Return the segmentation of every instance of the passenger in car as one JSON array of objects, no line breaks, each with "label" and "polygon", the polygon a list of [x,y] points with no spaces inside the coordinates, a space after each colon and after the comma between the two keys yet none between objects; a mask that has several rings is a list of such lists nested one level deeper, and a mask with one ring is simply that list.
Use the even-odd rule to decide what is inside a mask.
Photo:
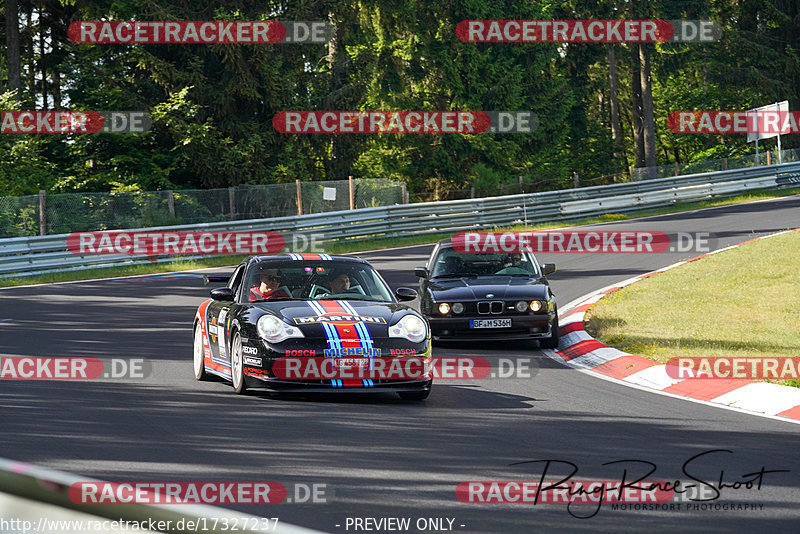
[{"label": "passenger in car", "polygon": [[278,269],[264,269],[259,276],[259,285],[251,287],[249,294],[249,301],[253,302],[258,300],[285,297],[291,297],[285,287],[282,287],[283,277]]}]

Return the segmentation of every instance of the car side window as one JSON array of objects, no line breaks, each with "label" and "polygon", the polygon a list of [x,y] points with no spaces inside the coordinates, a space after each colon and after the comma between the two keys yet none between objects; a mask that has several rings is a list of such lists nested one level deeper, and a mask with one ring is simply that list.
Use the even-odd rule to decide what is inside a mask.
[{"label": "car side window", "polygon": [[242,281],[245,268],[245,265],[240,265],[234,272],[228,282],[228,286],[232,291],[235,297],[239,290]]}]

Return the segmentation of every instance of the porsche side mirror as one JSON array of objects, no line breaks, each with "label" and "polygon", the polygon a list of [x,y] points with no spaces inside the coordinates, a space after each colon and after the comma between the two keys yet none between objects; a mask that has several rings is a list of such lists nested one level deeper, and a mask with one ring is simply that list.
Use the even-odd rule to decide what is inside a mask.
[{"label": "porsche side mirror", "polygon": [[411,288],[405,287],[398,287],[395,292],[395,295],[399,301],[410,301],[415,299],[418,295],[417,291]]},{"label": "porsche side mirror", "polygon": [[547,275],[556,272],[556,265],[553,263],[546,263],[541,265],[541,268],[544,275]]},{"label": "porsche side mirror", "polygon": [[414,273],[417,277],[422,278],[428,278],[429,276],[428,269],[424,267],[418,267],[414,269]]},{"label": "porsche side mirror", "polygon": [[217,288],[210,291],[210,295],[212,299],[219,301],[233,301],[234,297],[231,288],[225,287]]},{"label": "porsche side mirror", "polygon": [[227,274],[203,274],[203,281],[205,286],[209,285],[210,282],[221,282],[226,283],[230,278],[233,273]]}]

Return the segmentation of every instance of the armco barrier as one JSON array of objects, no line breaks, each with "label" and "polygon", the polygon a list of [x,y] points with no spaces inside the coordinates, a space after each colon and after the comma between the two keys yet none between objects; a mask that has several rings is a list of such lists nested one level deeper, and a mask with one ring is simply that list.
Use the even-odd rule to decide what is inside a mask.
[{"label": "armco barrier", "polygon": [[[323,234],[326,241],[356,240],[430,234],[488,227],[575,219],[612,212],[622,212],[667,205],[676,201],[689,201],[735,194],[750,190],[783,187],[777,180],[778,174],[800,172],[800,161],[785,164],[715,172],[611,185],[478,199],[408,204],[275,218],[140,229],[127,231],[216,232],[276,232],[306,235]],[[81,255],[68,252],[66,244],[67,234],[49,236],[0,239],[0,277],[21,276],[47,272],[85,269],[102,266],[173,261],[177,258],[161,256],[101,255]]]},{"label": "armco barrier", "polygon": [[[0,505],[5,493],[31,500],[37,503],[45,503],[87,514],[89,518],[83,521],[97,521],[97,517],[145,524],[149,521],[169,523],[172,527],[162,531],[179,533],[190,532],[229,533],[233,532],[246,533],[266,532],[258,517],[244,513],[206,505],[105,504],[76,504],[69,498],[69,489],[72,484],[83,482],[100,482],[96,480],[0,458]],[[322,534],[318,531],[279,522],[274,527],[271,521],[269,532],[277,534]],[[187,528],[187,522],[194,522],[195,526],[205,517],[202,529]],[[35,515],[41,517],[48,514],[36,510]],[[232,530],[231,525],[235,520],[238,528]],[[257,525],[257,528],[244,528],[248,524]],[[20,516],[25,510],[15,510]],[[47,518],[56,521],[62,517]]]}]

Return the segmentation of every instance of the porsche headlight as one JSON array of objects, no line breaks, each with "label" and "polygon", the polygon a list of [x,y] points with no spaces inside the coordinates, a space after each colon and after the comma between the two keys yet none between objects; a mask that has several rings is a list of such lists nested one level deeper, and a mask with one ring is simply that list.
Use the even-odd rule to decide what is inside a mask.
[{"label": "porsche headlight", "polygon": [[265,315],[260,317],[257,323],[257,331],[262,338],[271,343],[278,343],[289,338],[302,338],[304,336],[299,328],[289,325],[272,315]]},{"label": "porsche headlight", "polygon": [[405,315],[401,320],[388,328],[389,337],[404,338],[416,343],[424,341],[427,337],[427,327],[425,323],[421,318],[414,314]]}]

